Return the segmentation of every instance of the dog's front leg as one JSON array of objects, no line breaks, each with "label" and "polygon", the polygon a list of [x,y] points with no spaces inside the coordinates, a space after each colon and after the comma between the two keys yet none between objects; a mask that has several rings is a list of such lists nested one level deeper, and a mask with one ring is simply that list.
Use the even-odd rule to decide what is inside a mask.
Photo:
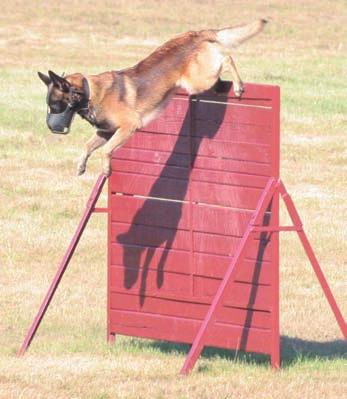
[{"label": "dog's front leg", "polygon": [[104,148],[103,172],[106,176],[110,176],[111,172],[111,164],[112,152],[120,147],[132,136],[136,129],[136,126],[132,125],[124,125],[117,129],[117,130],[113,137],[108,141]]},{"label": "dog's front leg", "polygon": [[97,131],[87,142],[85,146],[85,150],[81,156],[77,166],[77,175],[81,175],[85,172],[88,159],[93,152],[97,149],[102,146],[109,140],[113,133],[111,131],[110,133],[102,131]]}]

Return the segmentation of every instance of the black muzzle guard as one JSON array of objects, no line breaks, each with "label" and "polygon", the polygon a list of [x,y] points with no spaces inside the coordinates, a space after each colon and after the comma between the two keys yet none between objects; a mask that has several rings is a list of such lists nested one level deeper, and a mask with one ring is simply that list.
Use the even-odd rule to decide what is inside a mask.
[{"label": "black muzzle guard", "polygon": [[47,113],[46,120],[48,128],[54,133],[59,134],[69,134],[71,124],[77,109],[68,104],[66,108],[63,112],[59,113],[51,113],[48,107]]}]

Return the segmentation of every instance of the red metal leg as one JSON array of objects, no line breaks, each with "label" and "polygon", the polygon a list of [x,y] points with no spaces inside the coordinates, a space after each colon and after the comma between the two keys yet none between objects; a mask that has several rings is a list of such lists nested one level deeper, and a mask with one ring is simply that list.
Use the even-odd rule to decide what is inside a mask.
[{"label": "red metal leg", "polygon": [[302,223],[293,201],[287,192],[282,182],[281,184],[280,191],[281,191],[282,197],[287,207],[290,216],[294,224],[297,228],[297,232],[307,255],[310,261],[321,286],[338,323],[345,339],[347,339],[347,328],[346,323],[340,310],[337,304],[330,288],[327,282],[317,259],[306,235],[302,227]]},{"label": "red metal leg", "polygon": [[[272,233],[271,240],[273,244],[273,252],[272,285],[271,283],[272,295],[271,293],[272,301],[271,322],[272,326],[271,351],[271,366],[276,369],[280,368],[280,314],[279,304],[280,300],[280,273],[279,266],[280,268],[279,251],[279,230]],[[279,227],[280,222],[279,217],[279,193],[277,189],[272,199],[271,220],[270,227],[276,228]]]},{"label": "red metal leg", "polygon": [[107,342],[110,344],[114,344],[115,343],[116,335],[113,333],[109,333],[107,338]]},{"label": "red metal leg", "polygon": [[21,356],[25,353],[31,342],[41,322],[50,303],[67,267],[76,248],[84,230],[89,220],[107,178],[107,177],[101,174],[98,178],[96,183],[88,200],[85,211],[79,224],[75,232],[68,248],[59,266],[54,278],[35,318],[23,342],[21,347],[17,353],[17,356]]},{"label": "red metal leg", "polygon": [[249,223],[233,259],[215,295],[203,322],[202,323],[192,345],[182,369],[181,370],[181,374],[188,374],[194,366],[204,346],[207,331],[216,319],[216,311],[221,301],[223,295],[229,282],[232,281],[236,274],[238,265],[242,260],[246,245],[253,230],[253,225],[266,210],[276,189],[277,184],[277,180],[270,178],[260,198],[256,209]]}]

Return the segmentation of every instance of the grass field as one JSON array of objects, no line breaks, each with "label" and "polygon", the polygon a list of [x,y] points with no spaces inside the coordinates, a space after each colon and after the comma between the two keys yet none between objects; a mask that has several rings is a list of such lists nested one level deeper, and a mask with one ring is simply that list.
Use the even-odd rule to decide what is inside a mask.
[{"label": "grass field", "polygon": [[182,378],[177,375],[187,353],[187,347],[122,337],[111,347],[106,342],[106,218],[102,215],[94,215],[27,356],[18,360],[15,355],[54,274],[58,263],[77,224],[92,185],[101,168],[100,153],[91,158],[88,171],[83,177],[75,177],[75,165],[83,144],[93,129],[76,117],[71,135],[61,138],[48,133],[45,123],[45,89],[35,73],[39,71],[95,73],[132,65],[169,37],[187,30],[228,26],[268,15],[273,20],[264,33],[236,50],[235,58],[244,81],[276,84],[281,86],[282,102],[281,122],[282,136],[281,174],[300,211],[308,234],[341,310],[346,314],[347,306],[346,200],[347,196],[346,89],[347,62],[346,51],[347,23],[345,0],[328,1],[314,0],[291,2],[283,0],[263,1],[191,0],[79,1],[75,0],[55,2],[27,0],[15,0],[1,5],[0,24],[0,237],[0,399],[51,398],[190,398],[342,398],[347,392],[347,346],[296,237],[289,233],[281,239],[281,324],[283,368],[274,373],[265,357],[215,350],[206,351],[189,377]]}]

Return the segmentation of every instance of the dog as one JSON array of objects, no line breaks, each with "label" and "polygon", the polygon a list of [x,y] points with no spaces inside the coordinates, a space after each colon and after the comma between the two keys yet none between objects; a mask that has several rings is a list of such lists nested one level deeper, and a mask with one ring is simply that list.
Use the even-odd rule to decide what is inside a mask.
[{"label": "dog", "polygon": [[96,132],[87,142],[77,167],[77,174],[81,175],[85,172],[88,159],[94,150],[104,145],[102,171],[108,177],[111,173],[111,162],[112,152],[122,146],[133,134],[158,116],[168,103],[178,88],[184,89],[192,96],[212,88],[220,79],[220,75],[226,71],[231,72],[234,92],[238,98],[243,94],[243,84],[231,55],[232,49],[262,31],[268,20],[260,19],[252,23],[218,30],[190,31],[170,40],[158,48],[147,57],[134,66],[123,70],[106,72],[96,75],[83,76],[80,72],[62,77],[51,71],[46,75],[38,71],[39,78],[47,85],[47,123],[50,130],[56,133],[68,133],[74,114],[78,114],[96,128]]}]

